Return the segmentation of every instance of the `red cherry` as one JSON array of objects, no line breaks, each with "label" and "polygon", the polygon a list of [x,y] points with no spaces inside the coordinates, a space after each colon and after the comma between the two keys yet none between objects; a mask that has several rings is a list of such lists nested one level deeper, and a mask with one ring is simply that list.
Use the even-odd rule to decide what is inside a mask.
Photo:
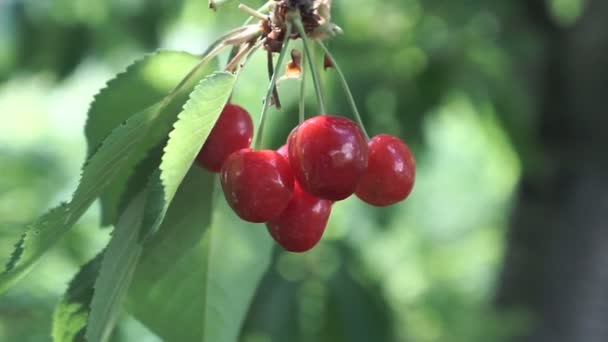
[{"label": "red cherry", "polygon": [[403,200],[409,195],[412,190],[415,179],[415,160],[408,146],[398,138],[387,134],[381,134],[372,138],[369,143],[369,155],[367,171],[359,183],[356,194],[359,198],[368,203],[375,206],[388,206]]},{"label": "red cherry", "polygon": [[317,197],[334,201],[345,199],[355,192],[359,180],[366,171],[368,154],[366,140],[360,128],[351,120],[341,117],[322,115],[307,120],[291,132],[288,141],[289,159],[296,178],[304,190]]},{"label": "red cherry", "polygon": [[293,195],[286,209],[277,217],[266,223],[268,231],[275,241],[284,249],[291,252],[303,252],[312,248],[318,243],[322,236],[326,227],[331,211],[331,201],[320,199],[312,196],[301,189],[300,185],[296,181]]},{"label": "red cherry", "polygon": [[253,122],[248,112],[240,106],[232,104],[227,104],[224,108],[197,157],[197,162],[202,166],[212,172],[220,172],[223,163],[230,154],[241,149],[249,147],[251,143],[253,134]]},{"label": "red cherry", "polygon": [[277,151],[280,154],[288,160],[289,160],[288,149],[287,144],[282,145]]},{"label": "red cherry", "polygon": [[274,151],[268,150],[256,151],[249,149],[242,149],[230,155],[222,167],[220,179],[224,194],[227,201],[240,218],[246,221],[258,223],[265,222],[279,215],[287,206],[293,192],[294,182],[293,174],[289,164],[281,155]]}]

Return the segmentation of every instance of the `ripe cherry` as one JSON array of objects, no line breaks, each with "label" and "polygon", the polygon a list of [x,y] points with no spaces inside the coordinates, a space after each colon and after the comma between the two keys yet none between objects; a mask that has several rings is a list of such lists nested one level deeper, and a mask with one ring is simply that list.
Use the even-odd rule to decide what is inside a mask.
[{"label": "ripe cherry", "polygon": [[197,157],[197,161],[200,165],[213,172],[220,172],[223,163],[230,154],[238,150],[249,147],[251,143],[253,134],[253,122],[248,112],[240,106],[232,104],[227,104],[224,108]]},{"label": "ripe cherry", "polygon": [[334,201],[345,199],[353,194],[361,177],[365,172],[367,165],[368,150],[366,140],[360,128],[351,120],[341,117],[322,115],[307,120],[291,132],[288,141],[289,159],[296,178],[304,190],[317,197]]},{"label": "ripe cherry", "polygon": [[387,134],[381,134],[372,138],[369,143],[369,152],[368,167],[366,173],[360,181],[356,191],[356,195],[365,202],[375,206],[387,206],[403,200],[409,195],[412,190],[415,179],[415,161],[413,156],[407,145],[398,138]]},{"label": "ripe cherry", "polygon": [[257,223],[265,222],[279,215],[287,206],[293,192],[294,182],[293,174],[289,164],[284,157],[274,151],[268,150],[256,151],[249,149],[242,149],[230,155],[222,167],[220,179],[226,200],[239,217],[246,221]]},{"label": "ripe cherry", "polygon": [[277,243],[286,250],[292,252],[304,252],[314,247],[319,241],[323,234],[329,218],[331,210],[331,203],[330,201],[317,198],[307,193],[300,186],[296,181],[293,195],[286,209],[278,216],[266,223],[267,228],[270,234]]},{"label": "ripe cherry", "polygon": [[289,160],[288,149],[287,144],[285,144],[281,146],[277,151],[279,154],[286,158],[286,160]]}]

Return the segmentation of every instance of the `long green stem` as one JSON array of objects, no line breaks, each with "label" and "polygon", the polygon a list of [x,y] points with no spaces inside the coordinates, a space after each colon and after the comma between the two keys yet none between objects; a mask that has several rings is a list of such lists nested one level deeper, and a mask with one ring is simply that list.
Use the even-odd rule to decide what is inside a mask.
[{"label": "long green stem", "polygon": [[221,53],[222,51],[231,46],[226,44],[226,41],[234,37],[242,32],[246,29],[246,26],[241,26],[230,31],[224,34],[210,45],[204,53],[202,54],[201,59],[190,71],[178,84],[165,99],[161,107],[164,108],[177,92],[179,92],[184,85],[208,62]]},{"label": "long green stem", "polygon": [[[300,61],[301,75],[300,91],[299,100],[299,123],[302,123],[305,119],[305,99],[306,77],[306,64],[301,62]],[[305,54],[306,56],[306,52],[302,52]]]},{"label": "long green stem", "polygon": [[229,39],[244,31],[247,27],[246,26],[242,26],[237,28],[236,28],[229,31],[221,36],[215,41],[203,52],[202,56],[203,58],[208,55],[217,48],[221,45],[225,45],[224,42]]},{"label": "long green stem", "polygon": [[228,45],[220,44],[212,50],[204,55],[204,56],[176,86],[172,90],[162,101],[160,110],[164,110],[169,103],[173,100],[175,96],[194,75],[211,60],[224,50],[224,49],[229,47]]},{"label": "long green stem", "polygon": [[288,50],[292,28],[291,23],[287,23],[285,38],[277,63],[277,65],[271,79],[265,99],[263,104],[258,131],[254,145],[254,149],[260,149],[262,143],[263,137],[264,129],[266,125],[266,114],[268,110],[270,103],[270,99],[277,81],[279,72],[284,60]]},{"label": "long green stem", "polygon": [[250,15],[250,17],[259,19],[260,20],[265,20],[266,18],[266,16],[262,13],[244,4],[239,4],[239,6],[238,8],[242,11]]},{"label": "long green stem", "polygon": [[248,55],[254,48],[255,44],[250,43],[246,43],[249,45],[243,47],[231,58],[227,64],[225,68],[225,71],[230,72],[234,71],[244,57]]},{"label": "long green stem", "polygon": [[[275,2],[274,0],[271,0],[267,2],[255,11],[258,12],[258,13],[268,11]],[[245,22],[244,25],[247,25],[251,23],[255,18],[254,16],[250,16]]]},{"label": "long green stem", "polygon": [[[269,0],[263,5],[254,11],[259,13],[268,11],[274,3],[274,0]],[[251,16],[250,15],[246,21],[245,21],[241,27],[242,28],[243,28],[250,24],[257,17]],[[231,51],[229,57],[230,61],[238,52],[239,46],[234,46]]]},{"label": "long green stem", "polygon": [[238,66],[237,75],[238,78],[244,68],[251,58],[263,44],[263,41],[260,40],[252,47],[244,58]]},{"label": "long green stem", "polygon": [[339,65],[325,45],[320,41],[318,41],[319,46],[324,50],[325,54],[330,60],[337,72],[348,101],[350,105],[356,120],[363,131],[369,141],[369,136],[366,130],[362,120],[353,96],[347,81]]},{"label": "long green stem", "polygon": [[327,114],[325,104],[325,100],[321,88],[318,72],[312,58],[312,55],[304,27],[300,18],[293,19],[293,24],[295,25],[302,40],[306,57],[311,70],[311,74],[313,81],[316,94],[319,104],[319,108],[322,114]]}]

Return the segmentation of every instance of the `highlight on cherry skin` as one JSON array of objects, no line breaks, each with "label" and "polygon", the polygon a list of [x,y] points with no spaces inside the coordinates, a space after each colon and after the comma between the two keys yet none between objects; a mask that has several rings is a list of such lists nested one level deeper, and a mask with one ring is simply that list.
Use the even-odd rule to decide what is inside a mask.
[{"label": "highlight on cherry skin", "polygon": [[243,108],[234,104],[227,104],[224,108],[197,157],[197,163],[212,172],[220,172],[222,165],[230,154],[241,149],[250,147],[252,139],[254,127],[250,114]]},{"label": "highlight on cherry skin", "polygon": [[304,252],[313,248],[320,240],[325,230],[330,215],[332,203],[331,201],[317,198],[305,192],[296,181],[294,188],[294,193],[286,209],[278,216],[270,220],[266,225],[268,231],[274,240],[284,249],[291,252]]},{"label": "highlight on cherry skin", "polygon": [[406,199],[413,189],[415,178],[415,160],[409,148],[403,141],[396,137],[386,134],[381,134],[372,138],[369,142],[369,147],[368,166],[366,172],[359,182],[357,187],[356,194],[360,199],[369,204],[376,206],[388,206]]},{"label": "highlight on cherry skin", "polygon": [[345,199],[354,193],[360,180],[367,168],[368,148],[365,136],[357,124],[347,118],[327,115],[320,115],[307,120],[294,129],[289,136],[288,141],[289,160],[295,176],[297,180],[305,191],[317,197],[329,200],[336,201]]},{"label": "highlight on cherry skin", "polygon": [[231,154],[223,164],[220,175],[221,185],[227,202],[239,217],[247,222],[261,223],[266,222],[282,213],[287,206],[292,196],[294,185],[293,173],[287,160],[276,151],[268,150],[257,151],[250,149],[243,149]]},{"label": "highlight on cherry skin", "polygon": [[289,161],[289,155],[288,148],[287,144],[284,144],[276,151]]}]

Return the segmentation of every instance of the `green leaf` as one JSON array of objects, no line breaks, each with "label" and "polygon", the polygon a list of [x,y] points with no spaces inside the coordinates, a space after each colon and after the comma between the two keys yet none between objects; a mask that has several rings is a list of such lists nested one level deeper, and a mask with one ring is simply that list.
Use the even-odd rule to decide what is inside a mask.
[{"label": "green leaf", "polygon": [[[191,341],[198,340],[203,305],[200,301],[200,293],[202,282],[198,269],[205,265],[198,259],[192,263],[184,258],[200,241],[211,221],[213,185],[217,177],[194,166],[185,179],[174,200],[159,231],[144,244],[144,253],[140,260],[129,295],[128,306],[130,311],[151,330],[167,341]],[[181,293],[179,298],[173,297],[178,295],[176,288]]]},{"label": "green leaf", "polygon": [[202,289],[203,293],[204,307],[202,325],[203,335],[201,340],[205,342],[228,342],[237,341],[241,327],[259,283],[270,264],[273,246],[273,242],[263,225],[247,223],[237,218],[231,209],[222,197],[215,209],[212,226],[206,233],[199,249],[194,251],[193,256],[198,258],[202,256],[206,266],[201,273],[205,276]]},{"label": "green leaf", "polygon": [[151,213],[145,215],[145,219],[154,219],[143,226],[155,230],[155,225],[163,224],[145,245],[145,252],[137,268],[129,298],[129,310],[142,322],[166,341],[236,341],[241,324],[258,283],[269,264],[272,244],[265,231],[259,227],[237,220],[222,198],[219,202],[210,223],[210,216],[213,177],[198,168],[191,168],[192,163],[230,95],[235,79],[230,73],[216,73],[201,82],[180,114],[165,151],[150,201],[146,208]]},{"label": "green leaf", "polygon": [[103,253],[100,253],[94,258],[82,267],[69,284],[66,292],[56,307],[53,316],[52,336],[54,342],[69,342],[80,341],[84,342],[84,335],[87,321],[89,314],[91,302],[93,296],[95,280],[99,272]]},{"label": "green leaf", "polygon": [[169,135],[169,140],[165,148],[159,172],[155,175],[153,193],[147,208],[151,213],[145,217],[153,221],[144,224],[152,233],[161,224],[165,214],[179,186],[183,180],[223,109],[230,96],[236,80],[234,75],[224,72],[217,72],[203,79],[190,96],[190,100],[185,104],[183,111],[179,114],[173,130]]},{"label": "green leaf", "polygon": [[[111,133],[113,129],[128,119],[135,113],[139,112],[159,102],[170,93],[197,63],[199,59],[195,56],[184,52],[166,51],[160,51],[149,55],[131,65],[123,72],[107,83],[107,86],[96,95],[88,113],[88,117],[85,128],[85,133],[88,145],[88,155],[92,156],[106,137]],[[118,212],[120,199],[126,185],[130,170],[126,170],[124,174],[109,185],[100,198],[102,225],[109,225],[115,222]]]},{"label": "green leaf", "polygon": [[125,71],[108,82],[106,86],[95,96],[88,113],[88,117],[85,128],[85,134],[88,145],[88,155],[92,156],[107,136],[118,126],[136,113],[160,101],[172,91],[175,87],[197,63],[199,58],[188,53],[173,51],[158,51],[132,63]]},{"label": "green leaf", "polygon": [[206,341],[213,342],[236,341],[243,321],[258,284],[270,263],[272,246],[271,240],[263,227],[238,220],[221,196],[215,196],[213,217],[210,215],[213,184],[218,188],[217,178],[198,168],[193,168],[185,179],[176,196],[159,231],[144,246],[145,250],[138,266],[129,294],[128,309],[134,316],[165,341]]},{"label": "green leaf", "polygon": [[78,220],[94,201],[99,196],[111,186],[122,179],[126,179],[152,148],[159,145],[166,138],[189,95],[202,78],[208,74],[210,64],[198,64],[181,84],[179,88],[161,101],[131,116],[125,123],[114,129],[84,166],[80,183],[70,202],[53,209],[29,226],[8,261],[4,270],[0,275],[0,294],[29,271],[36,261],[64,235]]},{"label": "green leaf", "polygon": [[150,150],[145,158],[136,166],[129,179],[120,199],[119,206],[119,212],[123,212],[131,199],[149,185],[149,184],[153,174],[158,171],[162,157],[164,148],[166,145],[166,140],[164,142]]},{"label": "green leaf", "polygon": [[103,258],[97,279],[94,286],[94,291],[91,303],[91,309],[85,335],[87,341],[95,342],[108,340],[116,323],[122,308],[122,304],[131,283],[132,278],[143,249],[139,236],[142,227],[144,208],[146,201],[147,191],[145,190],[134,198],[120,218],[114,231]]},{"label": "green leaf", "polygon": [[76,222],[111,181],[115,175],[126,168],[130,168],[133,161],[133,152],[136,151],[148,131],[159,114],[160,105],[155,105],[135,115],[123,125],[113,131],[106,141],[84,167],[81,180],[71,202],[53,209],[39,219],[27,229],[8,262],[4,271],[0,276],[0,292],[5,290],[29,271],[36,261],[64,235]]},{"label": "green leaf", "polygon": [[[141,243],[147,232],[154,230],[148,224],[160,224],[178,188],[220,114],[232,90],[235,78],[231,73],[216,73],[204,79],[191,95],[183,110],[179,115],[164,152],[157,180],[163,180],[163,173],[170,169],[173,178],[170,182],[152,182],[151,186],[156,190],[146,194],[146,198],[158,198],[145,203],[145,198],[137,198],[134,203],[124,214],[125,220],[118,223],[116,235],[111,241],[106,253],[95,289],[86,336],[89,341],[107,341],[116,322],[122,301],[128,288],[142,249]],[[123,221],[134,227],[129,229],[122,226]],[[149,215],[155,219],[143,219]],[[123,234],[120,228],[128,232]],[[144,228],[145,232],[141,231],[140,227]],[[164,205],[159,207],[161,201]]]}]

